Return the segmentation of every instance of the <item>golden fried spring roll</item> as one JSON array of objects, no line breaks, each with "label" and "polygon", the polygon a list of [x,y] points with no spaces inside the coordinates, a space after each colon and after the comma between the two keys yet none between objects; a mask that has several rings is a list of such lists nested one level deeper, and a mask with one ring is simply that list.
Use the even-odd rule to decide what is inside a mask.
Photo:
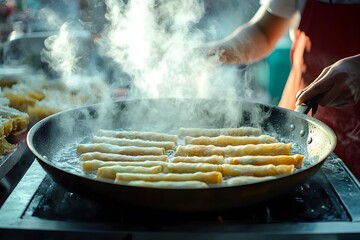
[{"label": "golden fried spring roll", "polygon": [[146,147],[124,146],[118,146],[105,143],[94,143],[90,144],[78,144],[77,149],[77,153],[96,152],[111,153],[127,155],[163,155],[165,154],[165,150],[164,148],[152,147]]},{"label": "golden fried spring roll", "polygon": [[226,159],[225,158],[225,163],[231,164],[254,165],[264,165],[268,164],[281,165],[294,165],[298,168],[301,167],[304,157],[305,156],[298,154],[294,154],[296,155],[288,155],[266,156],[250,156],[234,157],[230,157]]},{"label": "golden fried spring roll", "polygon": [[249,184],[266,181],[274,179],[276,179],[276,177],[274,176],[256,177],[252,176],[241,176],[237,177],[233,177],[226,180],[225,183],[228,186],[244,185]]},{"label": "golden fried spring roll", "polygon": [[118,182],[116,181],[114,182],[119,184],[122,183],[132,186],[144,187],[153,188],[166,188],[181,189],[204,188],[208,188],[208,186],[206,183],[199,181],[181,181],[183,182],[177,181],[160,181],[156,182],[142,181]]},{"label": "golden fried spring roll", "polygon": [[111,161],[92,160],[89,160],[82,162],[82,165],[83,171],[94,171],[102,167],[111,166],[140,166],[145,167],[160,166],[164,167],[166,164],[165,162],[161,161],[146,161],[142,162],[142,161],[139,162],[135,161],[131,162]]},{"label": "golden fried spring roll", "polygon": [[104,130],[100,130],[96,132],[97,137],[98,136],[114,137],[118,138],[137,139],[149,140],[158,141],[169,141],[174,142],[176,143],[178,139],[177,135],[161,133],[154,132],[150,132],[130,131],[124,131]]},{"label": "golden fried spring roll", "polygon": [[254,144],[269,143],[273,143],[278,142],[276,138],[268,135],[262,135],[258,136],[245,136],[239,137],[229,136],[207,137],[185,137],[185,144],[202,145],[206,145],[223,146],[223,147],[231,145],[235,146],[238,145]]},{"label": "golden fried spring roll", "polygon": [[115,179],[117,173],[130,173],[149,174],[156,174],[160,172],[161,172],[162,168],[161,166],[145,167],[139,166],[109,166],[105,167],[102,167],[98,169],[97,174],[97,178]]},{"label": "golden fried spring roll", "polygon": [[216,164],[202,163],[167,163],[165,167],[163,169],[164,172],[171,173],[186,173],[205,172],[209,172],[216,171],[221,172],[222,170],[221,165]]},{"label": "golden fried spring roll", "polygon": [[180,162],[193,163],[202,163],[219,164],[223,164],[224,162],[224,158],[223,156],[213,155],[214,156],[204,157],[196,157],[198,156],[188,157],[176,156],[172,158],[171,162],[176,163]]},{"label": "golden fried spring roll", "polygon": [[26,131],[29,121],[29,115],[14,108],[7,106],[0,105],[0,117],[1,115],[0,123],[2,126],[4,132],[2,133],[1,138],[3,135],[7,136],[11,133],[14,134],[18,134],[23,132]]},{"label": "golden fried spring roll", "polygon": [[236,146],[218,147],[211,145],[192,145],[178,146],[174,156],[206,156],[219,155],[233,157],[237,156],[256,155],[290,155],[291,144],[279,143],[272,143],[270,144],[260,144],[252,145],[254,144]]},{"label": "golden fried spring roll", "polygon": [[272,164],[258,166],[248,165],[237,165],[223,164],[222,167],[223,172],[222,172],[224,176],[232,177],[239,176],[255,176],[257,177],[272,176],[292,173],[294,169],[294,165],[280,165],[276,166]]},{"label": "golden fried spring roll", "polygon": [[27,111],[28,112],[31,119],[35,119],[37,121],[51,115],[56,113],[62,111],[63,109],[50,106],[35,105],[33,106],[28,106]]},{"label": "golden fried spring roll", "polygon": [[13,130],[13,120],[9,118],[4,118],[0,117],[0,137],[3,138],[9,136],[9,135]]},{"label": "golden fried spring roll", "polygon": [[6,106],[4,106],[0,105],[0,136],[1,138],[9,136],[10,134],[18,131],[22,129],[26,128],[27,125],[29,121],[29,118],[27,114],[21,112],[16,109]]},{"label": "golden fried spring roll", "polygon": [[155,182],[160,181],[199,181],[204,182],[210,184],[214,184],[221,183],[222,181],[222,174],[219,172],[198,172],[194,173],[170,173],[150,174],[146,174],[124,173],[117,173],[116,176],[115,182],[134,181],[139,180]]},{"label": "golden fried spring roll", "polygon": [[3,138],[1,139],[0,137],[0,155],[3,155],[15,149],[17,145],[9,143],[6,139],[7,138]]},{"label": "golden fried spring roll", "polygon": [[80,155],[80,160],[84,161],[88,160],[92,160],[113,161],[121,161],[125,162],[129,161],[130,162],[135,161],[133,162],[150,161],[164,161],[164,162],[168,160],[168,156],[166,155],[153,155],[133,156],[125,155],[109,153],[95,152],[87,152],[89,153],[84,153]]},{"label": "golden fried spring roll", "polygon": [[170,150],[175,149],[175,144],[174,142],[156,141],[145,140],[137,139],[130,139],[120,138],[108,137],[94,136],[92,140],[93,143],[106,143],[114,145],[123,146],[127,146],[148,147],[158,147],[163,148],[166,150]]},{"label": "golden fried spring roll", "polygon": [[216,129],[196,128],[180,128],[179,132],[181,136],[187,136],[196,137],[205,136],[210,137],[214,137],[222,135],[233,136],[248,136],[252,135],[253,136],[257,136],[261,135],[262,130],[258,128],[248,127],[242,127],[238,128],[224,128]]},{"label": "golden fried spring roll", "polygon": [[292,174],[294,171],[294,165],[277,165],[276,167],[277,175],[283,175]]}]

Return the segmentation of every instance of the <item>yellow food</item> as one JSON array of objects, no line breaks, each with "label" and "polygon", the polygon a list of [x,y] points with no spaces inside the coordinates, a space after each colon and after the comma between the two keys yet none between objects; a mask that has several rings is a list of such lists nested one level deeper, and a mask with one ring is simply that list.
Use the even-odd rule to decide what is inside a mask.
[{"label": "yellow food", "polygon": [[113,153],[116,154],[130,155],[134,156],[139,155],[161,155],[165,154],[165,150],[164,148],[152,147],[146,147],[124,146],[119,146],[110,144],[102,143],[96,143],[92,144],[78,144],[77,149],[78,153],[95,152]]},{"label": "yellow food", "polygon": [[226,163],[232,164],[255,165],[264,165],[268,164],[281,165],[285,164],[288,165],[294,165],[298,168],[301,167],[304,156],[299,154],[294,154],[296,155],[288,155],[266,156],[252,156],[234,157],[230,157],[226,159]]},{"label": "yellow food", "polygon": [[136,181],[140,180],[153,182],[162,181],[200,181],[209,184],[218,184],[222,182],[222,174],[219,172],[198,172],[194,173],[169,173],[151,174],[129,173],[117,173],[116,176],[115,182],[121,182]]},{"label": "yellow food", "polygon": [[273,143],[269,144],[252,144],[236,146],[218,147],[211,145],[192,145],[178,146],[175,155],[178,156],[205,156],[220,155],[226,157],[246,156],[249,155],[253,156],[256,155],[286,155],[290,154],[291,144],[279,143]]},{"label": "yellow food", "polygon": [[279,142],[274,137],[266,135],[263,135],[259,136],[243,136],[239,137],[229,136],[207,137],[185,137],[185,144],[202,145],[209,145],[220,146],[225,147],[230,145],[234,146],[239,145],[256,144],[265,143],[272,143]]},{"label": "yellow food", "polygon": [[239,128],[222,128],[216,129],[196,128],[180,128],[179,134],[182,136],[201,137],[201,136],[214,137],[222,135],[235,136],[257,136],[261,135],[261,129],[257,128],[249,127],[241,127]]},{"label": "yellow food", "polygon": [[[291,154],[291,143],[280,142],[274,137],[267,135],[263,135],[259,128],[246,128],[222,129],[197,129],[183,128],[179,130],[181,134],[190,134],[184,136],[184,145],[180,144],[182,139],[175,135],[151,132],[101,130],[97,131],[90,144],[78,144],[77,150],[80,155],[84,171],[95,171],[97,178],[110,180],[115,183],[133,186],[156,188],[205,188],[213,186],[234,186],[253,183],[275,179],[279,176],[291,174],[295,171],[295,167],[300,168],[305,156],[298,154]],[[226,133],[230,135],[222,135]]]}]

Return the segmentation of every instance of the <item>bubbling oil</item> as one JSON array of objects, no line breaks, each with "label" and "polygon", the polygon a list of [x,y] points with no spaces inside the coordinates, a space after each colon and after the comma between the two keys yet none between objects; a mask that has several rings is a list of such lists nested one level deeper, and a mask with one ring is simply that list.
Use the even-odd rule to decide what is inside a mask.
[{"label": "bubbling oil", "polygon": [[[80,159],[80,154],[76,150],[78,144],[91,142],[91,136],[86,136],[82,138],[76,139],[72,142],[70,142],[62,148],[50,159],[48,158],[55,166],[67,172],[78,175],[92,178],[96,178],[96,171],[82,171],[82,162]],[[305,156],[303,162],[302,166],[299,168],[295,168],[295,173],[306,169],[318,163],[320,159],[316,156],[311,156],[307,153],[305,148],[301,144],[292,141],[283,136],[274,136],[274,134],[267,132],[263,132],[265,134],[276,137],[279,142],[292,143],[291,154],[301,154]],[[184,145],[185,142],[183,137],[179,137],[177,145]],[[174,151],[170,150],[166,152],[170,160],[174,155]],[[123,129],[117,129],[120,130],[125,130]]]},{"label": "bubbling oil", "polygon": [[94,173],[88,173],[82,170],[82,166],[81,162],[80,157],[76,150],[77,149],[77,145],[83,143],[87,143],[90,141],[90,137],[83,137],[85,138],[75,139],[74,138],[74,142],[70,142],[62,148],[54,155],[52,159],[49,159],[55,166],[65,171],[69,172],[73,174],[84,176],[90,176],[91,178],[92,174],[95,177]]}]

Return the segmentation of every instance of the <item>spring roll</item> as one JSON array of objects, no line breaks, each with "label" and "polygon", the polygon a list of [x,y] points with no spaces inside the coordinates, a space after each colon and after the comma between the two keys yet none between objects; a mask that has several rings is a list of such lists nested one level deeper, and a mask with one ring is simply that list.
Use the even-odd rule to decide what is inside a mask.
[{"label": "spring roll", "polygon": [[221,155],[227,157],[247,156],[248,155],[254,156],[255,155],[289,155],[291,148],[291,144],[279,143],[273,143],[269,144],[253,144],[236,146],[218,147],[211,145],[192,145],[178,146],[174,156],[204,156]]},{"label": "spring roll", "polygon": [[222,170],[221,165],[216,164],[202,163],[167,163],[163,169],[164,172],[169,173],[186,173],[205,172],[211,172],[216,171],[221,172]]},{"label": "spring roll", "polygon": [[162,168],[161,166],[145,167],[139,166],[109,166],[105,167],[102,167],[98,169],[97,174],[97,178],[115,179],[117,173],[130,173],[149,174],[156,174],[160,172],[161,172]]},{"label": "spring roll", "polygon": [[180,189],[184,189],[203,188],[208,188],[208,186],[206,183],[199,181],[181,181],[183,182],[177,181],[160,181],[156,182],[142,181],[138,180],[140,181],[120,182],[116,181],[114,182],[119,184],[121,183],[126,184],[130,186],[144,187],[153,188],[163,188]]},{"label": "spring roll", "polygon": [[84,153],[80,155],[80,160],[84,161],[91,160],[113,161],[133,162],[150,161],[164,161],[164,162],[168,161],[168,156],[166,155],[153,155],[133,156],[125,155],[109,153],[95,152],[87,152],[89,153]]},{"label": "spring roll", "polygon": [[97,170],[102,167],[111,166],[138,166],[147,167],[160,166],[164,167],[166,164],[165,162],[161,161],[153,161],[135,162],[137,161],[131,162],[111,161],[92,160],[88,160],[83,162],[82,161],[82,165],[83,171],[93,171]]},{"label": "spring roll", "polygon": [[262,135],[258,136],[245,136],[239,137],[229,136],[207,137],[185,137],[185,144],[202,145],[208,145],[221,146],[223,147],[231,145],[234,146],[239,145],[254,144],[269,143],[273,143],[278,142],[276,138],[268,135]]},{"label": "spring roll", "polygon": [[137,139],[130,139],[120,138],[108,137],[94,136],[92,140],[92,143],[106,143],[119,146],[127,146],[148,147],[156,147],[163,148],[166,150],[170,150],[175,149],[175,144],[174,142],[156,141],[145,140]]},{"label": "spring roll", "polygon": [[221,183],[222,181],[222,176],[221,172],[197,172],[195,173],[171,173],[151,174],[147,174],[125,173],[117,173],[116,176],[115,182],[120,182],[135,181],[140,180],[153,182],[162,181],[199,181],[204,182],[208,184],[214,184]]},{"label": "spring roll", "polygon": [[248,165],[237,165],[223,164],[222,167],[223,172],[222,172],[224,176],[230,177],[241,176],[254,176],[258,177],[271,176],[281,175],[285,174],[289,174],[293,172],[294,170],[294,165],[280,165],[276,166],[272,164],[258,166]]},{"label": "spring roll", "polygon": [[230,157],[226,159],[225,158],[225,163],[231,164],[254,165],[264,165],[268,164],[279,165],[295,165],[296,168],[300,168],[302,164],[304,157],[304,156],[299,154],[295,154],[293,155],[288,155],[266,156],[250,156],[234,157]]},{"label": "spring roll", "polygon": [[292,165],[277,165],[276,168],[277,175],[283,175],[292,174],[294,171],[294,167],[296,166]]},{"label": "spring roll", "polygon": [[124,131],[104,130],[98,130],[96,133],[97,136],[102,136],[119,138],[136,139],[148,140],[157,141],[170,141],[176,143],[178,139],[178,136],[176,135],[162,133],[152,132],[129,131]]},{"label": "spring roll", "polygon": [[253,136],[257,136],[261,135],[262,131],[258,128],[248,127],[242,127],[238,128],[224,128],[216,129],[196,128],[180,128],[179,133],[182,136],[200,137],[201,136],[214,137],[222,135],[233,136],[248,136],[252,135]]},{"label": "spring roll", "polygon": [[276,179],[276,177],[274,176],[258,177],[250,176],[240,176],[238,177],[234,177],[230,178],[225,181],[225,185],[230,186],[244,185],[249,184],[266,181],[274,179]]},{"label": "spring roll", "polygon": [[10,134],[13,130],[14,126],[13,125],[13,120],[10,118],[4,118],[0,116],[0,138],[4,138],[10,135]]},{"label": "spring roll", "polygon": [[222,156],[212,155],[214,156],[204,157],[196,157],[198,156],[188,157],[176,156],[172,158],[171,162],[176,163],[180,162],[191,163],[202,163],[219,164],[223,164],[224,162],[224,157]]},{"label": "spring roll", "polygon": [[77,149],[77,153],[95,152],[112,153],[116,154],[129,155],[163,155],[165,154],[165,150],[164,148],[152,147],[146,147],[124,146],[118,146],[105,143],[91,143],[89,144],[78,144]]},{"label": "spring roll", "polygon": [[19,134],[24,132],[27,128],[29,121],[29,115],[14,108],[0,104],[0,116],[1,133],[0,137],[7,137],[10,133],[13,134]]},{"label": "spring roll", "polygon": [[2,140],[0,137],[0,156],[3,155],[4,155],[10,152],[15,149],[17,145],[16,144],[12,144],[9,142],[8,142],[6,138],[2,138]]}]

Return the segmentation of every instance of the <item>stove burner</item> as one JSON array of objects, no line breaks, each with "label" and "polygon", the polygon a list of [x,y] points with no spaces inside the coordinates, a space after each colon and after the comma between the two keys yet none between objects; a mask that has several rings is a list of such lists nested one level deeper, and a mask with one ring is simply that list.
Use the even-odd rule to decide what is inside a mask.
[{"label": "stove burner", "polygon": [[[211,212],[191,214],[191,221],[199,221],[214,222],[219,221],[218,217],[221,216],[221,221],[234,221],[244,223],[270,223],[283,222],[312,221],[349,221],[350,219],[345,210],[341,205],[334,192],[326,190],[331,188],[323,173],[319,173],[293,192],[252,207],[240,208],[235,210],[219,212]],[[175,222],[179,223],[189,221],[189,213],[185,214],[170,212],[164,212],[147,209],[132,208],[128,206],[119,206],[115,204],[111,205],[82,198],[81,196],[68,192],[54,182],[47,176],[42,182],[26,212],[26,216],[33,216],[43,219],[88,222],[98,221],[103,222],[115,222],[128,225],[139,224],[143,225],[152,224],[166,225]]]},{"label": "stove burner", "polygon": [[[235,239],[346,239],[360,239],[360,208],[357,202],[360,197],[360,184],[351,174],[341,160],[332,154],[324,163],[321,169],[305,183],[291,192],[254,206],[219,212],[185,213],[166,212],[157,210],[143,209],[122,205],[104,203],[84,198],[77,194],[69,192],[58,185],[44,172],[37,161],[31,162],[27,160],[30,166],[24,170],[21,164],[22,177],[5,202],[0,209],[0,239],[42,239],[45,235],[47,239],[133,239],[220,239],[231,236]],[[8,173],[15,175],[15,168]]]}]

